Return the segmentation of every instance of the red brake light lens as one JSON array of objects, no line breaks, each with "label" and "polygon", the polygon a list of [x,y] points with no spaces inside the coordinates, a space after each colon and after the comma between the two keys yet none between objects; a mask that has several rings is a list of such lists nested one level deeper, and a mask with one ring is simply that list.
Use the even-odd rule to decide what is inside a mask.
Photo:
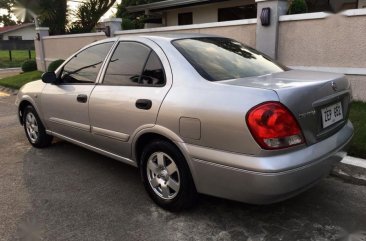
[{"label": "red brake light lens", "polygon": [[253,136],[260,146],[265,149],[277,149],[284,148],[297,145],[304,143],[304,139],[300,128],[296,120],[290,111],[284,106],[278,102],[266,102],[255,107],[251,109],[248,113],[246,117],[247,124]]}]

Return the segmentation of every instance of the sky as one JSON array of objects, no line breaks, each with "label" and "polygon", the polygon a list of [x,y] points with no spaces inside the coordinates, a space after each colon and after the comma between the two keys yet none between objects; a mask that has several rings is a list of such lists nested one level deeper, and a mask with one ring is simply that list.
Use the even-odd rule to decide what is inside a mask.
[{"label": "sky", "polygon": [[[68,4],[71,10],[73,10],[77,9],[77,6],[84,0],[72,0],[68,2]],[[113,7],[100,19],[102,20],[108,18],[113,17],[116,12],[116,8],[114,7]],[[2,9],[0,9],[0,14],[6,14],[7,12],[6,10]],[[115,5],[121,3],[122,0],[117,0]],[[15,16],[14,19],[15,20],[16,20]],[[1,23],[0,26],[1,28]]]},{"label": "sky", "polygon": [[[113,7],[100,19],[102,20],[110,17],[114,17],[113,16],[116,12],[116,8],[114,7]],[[70,9],[76,9],[77,7],[83,0],[71,0],[73,1],[69,1],[68,3],[70,7]],[[121,3],[122,0],[117,0],[115,6],[118,2],[118,4]]]}]

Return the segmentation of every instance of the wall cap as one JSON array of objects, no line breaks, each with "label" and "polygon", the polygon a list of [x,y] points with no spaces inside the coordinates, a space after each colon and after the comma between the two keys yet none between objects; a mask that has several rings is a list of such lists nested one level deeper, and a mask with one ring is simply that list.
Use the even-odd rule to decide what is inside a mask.
[{"label": "wall cap", "polygon": [[252,19],[236,20],[232,21],[220,22],[207,23],[199,24],[186,25],[182,26],[176,26],[160,27],[145,29],[128,30],[116,31],[114,35],[132,34],[139,33],[148,33],[152,32],[171,31],[182,30],[199,29],[204,28],[225,27],[230,26],[245,25],[256,24],[258,19],[254,18]]},{"label": "wall cap", "polygon": [[361,16],[366,15],[366,8],[361,8],[363,9],[351,9],[343,11],[341,14],[348,17],[357,16]]},{"label": "wall cap", "polygon": [[49,31],[49,27],[38,27],[34,30],[39,31]]},{"label": "wall cap", "polygon": [[78,34],[62,35],[46,36],[42,38],[44,39],[58,39],[71,38],[84,37],[101,36],[105,36],[105,33],[103,32],[99,32],[95,33],[88,33]]},{"label": "wall cap", "polygon": [[260,2],[264,2],[277,1],[288,1],[286,0],[255,0],[256,3]]},{"label": "wall cap", "polygon": [[283,15],[279,17],[279,21],[281,22],[290,21],[309,20],[316,19],[324,19],[331,15],[330,13],[324,12],[316,12],[312,13],[297,14],[289,15]]}]

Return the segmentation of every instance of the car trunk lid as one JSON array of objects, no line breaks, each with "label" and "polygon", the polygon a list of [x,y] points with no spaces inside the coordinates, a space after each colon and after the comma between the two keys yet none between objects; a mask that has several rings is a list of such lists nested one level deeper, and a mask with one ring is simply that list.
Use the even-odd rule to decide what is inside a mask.
[{"label": "car trunk lid", "polygon": [[[351,93],[350,84],[344,75],[331,73],[294,70],[284,72],[276,73],[258,77],[253,77],[224,81],[219,83],[257,88],[270,89],[276,92],[281,103],[285,105],[293,114],[297,120],[302,130],[308,146],[326,138],[333,134],[343,127],[348,119],[349,107],[351,99]],[[342,113],[343,117],[330,120],[326,112],[333,111],[335,107],[337,114]],[[333,124],[328,124],[335,120]]]}]

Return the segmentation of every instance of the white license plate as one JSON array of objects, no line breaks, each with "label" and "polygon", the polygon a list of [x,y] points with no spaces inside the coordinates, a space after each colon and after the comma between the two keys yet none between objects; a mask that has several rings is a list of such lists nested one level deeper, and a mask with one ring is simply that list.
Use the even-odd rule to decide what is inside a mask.
[{"label": "white license plate", "polygon": [[331,105],[321,109],[322,116],[322,120],[323,128],[325,128],[343,119],[342,105],[341,102],[338,102],[338,103]]}]

